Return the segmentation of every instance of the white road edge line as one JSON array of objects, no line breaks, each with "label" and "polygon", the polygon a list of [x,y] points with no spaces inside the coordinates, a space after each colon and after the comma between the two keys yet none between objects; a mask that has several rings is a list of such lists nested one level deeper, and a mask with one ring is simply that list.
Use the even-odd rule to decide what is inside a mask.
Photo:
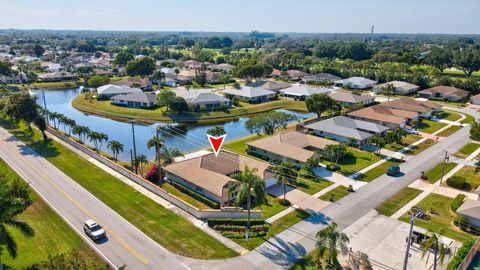
[{"label": "white road edge line", "polygon": [[47,203],[51,209],[55,212],[75,231],[76,231],[79,236],[84,239],[85,242],[90,246],[102,257],[115,269],[119,268],[103,254],[90,240],[71,223],[59,210],[34,187],[31,183],[32,182],[27,181],[23,175],[13,167],[11,163],[6,160],[7,159],[2,158],[2,160],[8,164],[10,168],[12,168],[30,187],[41,197],[43,201]]},{"label": "white road edge line", "polygon": [[181,263],[183,266],[189,270],[191,270],[191,268],[184,263]]}]

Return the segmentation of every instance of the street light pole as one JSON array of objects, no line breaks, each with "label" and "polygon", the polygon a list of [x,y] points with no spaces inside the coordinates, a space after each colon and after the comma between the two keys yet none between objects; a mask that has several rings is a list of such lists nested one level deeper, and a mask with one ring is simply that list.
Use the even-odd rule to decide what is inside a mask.
[{"label": "street light pole", "polygon": [[409,234],[407,240],[407,246],[404,261],[403,270],[407,270],[408,260],[409,255],[409,251],[412,240],[413,227],[415,219],[419,217],[420,216],[422,212],[418,210],[415,211],[410,213],[410,225]]},{"label": "street light pole", "polygon": [[444,177],[446,164],[449,159],[448,154],[447,150],[446,152],[445,150],[444,164],[443,162],[442,173],[440,180],[440,184],[441,186]]}]

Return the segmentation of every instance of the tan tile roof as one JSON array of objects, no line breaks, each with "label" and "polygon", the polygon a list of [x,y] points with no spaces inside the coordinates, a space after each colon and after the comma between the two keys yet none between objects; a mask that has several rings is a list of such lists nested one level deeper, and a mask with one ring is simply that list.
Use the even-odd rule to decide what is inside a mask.
[{"label": "tan tile roof", "polygon": [[387,102],[382,103],[379,105],[386,107],[402,110],[415,112],[420,113],[426,113],[430,112],[434,109],[439,109],[442,107],[441,106],[435,103],[431,102],[427,102],[419,101],[409,98],[399,98],[401,99],[394,100]]},{"label": "tan tile roof", "polygon": [[441,93],[443,95],[454,96],[461,97],[465,97],[469,95],[469,92],[465,90],[459,88],[448,86],[436,86],[431,88],[420,91],[419,93],[423,94],[427,94],[434,95],[437,93]]},{"label": "tan tile roof", "polygon": [[476,95],[470,98],[473,100],[480,100],[480,94],[479,94],[477,95]]},{"label": "tan tile roof", "polygon": [[356,95],[351,93],[343,92],[334,92],[329,94],[332,98],[340,102],[357,103],[363,102],[368,100],[372,100],[376,98],[375,97],[368,94]]},{"label": "tan tile roof", "polygon": [[311,147],[322,149],[327,145],[332,144],[338,144],[338,142],[294,131],[288,131],[248,143],[248,145],[288,158],[302,162],[306,162],[311,157],[316,153],[304,148]]},{"label": "tan tile roof", "polygon": [[349,116],[353,116],[376,121],[380,121],[388,123],[401,124],[407,120],[407,119],[411,119],[416,118],[417,114],[413,112],[399,110],[377,105],[365,108],[348,113]]},{"label": "tan tile roof", "polygon": [[255,160],[248,157],[239,155],[234,153],[222,150],[217,157],[213,154],[214,153],[194,158],[185,160],[171,164],[165,167],[165,170],[216,195],[221,196],[224,188],[231,183],[238,182],[229,176],[234,173],[245,170],[246,165],[251,169],[256,168],[257,170],[257,175],[263,179],[271,177],[271,174],[269,170],[270,165],[267,163]]},{"label": "tan tile roof", "polygon": [[385,83],[376,85],[375,88],[381,88],[385,87],[390,84],[391,84],[396,88],[401,88],[408,91],[419,88],[419,86],[403,81],[391,81]]}]

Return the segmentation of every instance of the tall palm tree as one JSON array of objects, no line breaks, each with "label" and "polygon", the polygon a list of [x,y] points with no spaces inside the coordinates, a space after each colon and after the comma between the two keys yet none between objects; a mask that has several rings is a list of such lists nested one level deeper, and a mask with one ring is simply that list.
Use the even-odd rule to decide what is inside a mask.
[{"label": "tall palm tree", "polygon": [[[27,237],[33,237],[35,233],[33,229],[29,224],[22,220],[17,218],[18,215],[25,211],[32,202],[29,197],[27,185],[19,180],[14,180],[10,182],[5,175],[0,174],[0,246],[5,246],[9,255],[14,259],[17,255],[17,245],[13,236],[6,227],[13,227],[19,230],[21,233]],[[0,269],[3,267],[0,259]]]},{"label": "tall palm tree", "polygon": [[443,266],[444,259],[447,254],[451,254],[450,249],[449,247],[439,240],[440,235],[438,235],[432,232],[429,232],[427,235],[430,237],[421,243],[422,251],[422,258],[433,249],[434,251],[434,259],[433,270],[437,270],[437,259]]},{"label": "tall palm tree", "polygon": [[291,184],[295,182],[298,175],[297,171],[297,167],[292,163],[288,162],[283,162],[280,164],[278,164],[273,167],[273,172],[277,181],[277,183],[282,184],[283,188],[283,201],[287,203],[286,196],[286,188],[288,184]]},{"label": "tall palm tree", "polygon": [[59,119],[60,115],[59,113],[55,112],[49,112],[49,119],[52,120],[54,128],[57,129],[57,120]]},{"label": "tall palm tree", "polygon": [[100,153],[102,146],[103,142],[108,142],[109,137],[108,136],[107,134],[101,132],[100,134],[99,132],[99,149],[98,149]]},{"label": "tall palm tree", "polygon": [[[161,183],[163,178],[163,171],[162,167],[170,164],[173,163],[175,158],[178,157],[184,156],[182,152],[179,149],[175,148],[166,147],[162,147],[160,150],[159,155],[159,159],[160,161],[158,166],[159,170],[158,168],[159,183]],[[160,163],[161,163],[162,166],[160,166]]]},{"label": "tall palm tree", "polygon": [[124,146],[121,142],[114,140],[113,140],[109,142],[108,143],[107,147],[112,151],[113,157],[116,161],[119,153],[124,151]]},{"label": "tall palm tree", "polygon": [[143,169],[144,165],[148,164],[148,160],[146,156],[144,155],[138,155],[134,161],[134,165],[138,168],[139,168],[140,174],[143,175]]},{"label": "tall palm tree", "polygon": [[157,83],[157,84],[159,88],[161,87],[161,83],[165,80],[165,73],[159,70],[156,70],[150,77],[150,78],[153,82]]},{"label": "tall palm tree", "polygon": [[391,96],[394,94],[396,89],[395,89],[394,85],[389,83],[390,84],[388,84],[381,89],[382,93],[388,97],[387,99],[387,103],[389,101]]},{"label": "tall palm tree", "polygon": [[160,162],[160,150],[163,148],[164,144],[164,140],[158,137],[159,136],[153,136],[147,143],[147,148],[149,149],[153,147],[155,148],[155,159],[157,163],[158,173],[159,178],[159,182],[161,183],[162,177]]},{"label": "tall palm tree", "polygon": [[265,183],[262,178],[257,175],[257,168],[251,169],[246,165],[245,170],[232,176],[232,178],[236,179],[238,182],[234,184],[229,187],[229,192],[239,192],[235,200],[235,205],[242,205],[246,200],[247,214],[246,237],[247,241],[249,237],[250,219],[250,215],[252,199],[252,193],[253,195],[255,204],[258,205],[265,203]]},{"label": "tall palm tree", "polygon": [[337,223],[333,222],[325,228],[318,232],[316,236],[317,240],[316,244],[317,250],[317,263],[319,269],[324,269],[323,264],[326,259],[327,267],[329,269],[333,269],[340,264],[337,259],[338,252],[338,248],[343,253],[348,251],[347,244],[349,243],[349,239],[346,234],[337,231]]}]

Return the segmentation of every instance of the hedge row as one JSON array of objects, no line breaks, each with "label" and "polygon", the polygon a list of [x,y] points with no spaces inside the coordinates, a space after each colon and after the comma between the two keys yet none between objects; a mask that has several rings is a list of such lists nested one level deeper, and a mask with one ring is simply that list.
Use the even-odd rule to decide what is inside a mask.
[{"label": "hedge row", "polygon": [[461,263],[467,255],[468,253],[472,248],[475,243],[475,240],[468,240],[463,244],[461,248],[459,248],[456,254],[452,259],[447,266],[446,270],[456,270]]},{"label": "hedge row", "polygon": [[213,201],[206,197],[189,189],[190,188],[184,187],[184,186],[173,181],[172,181],[171,185],[180,191],[192,197],[197,200],[214,209],[220,209],[220,203]]},{"label": "hedge row", "polygon": [[454,212],[456,212],[458,208],[462,205],[464,200],[466,196],[463,194],[458,194],[451,203],[451,210]]},{"label": "hedge row", "polygon": [[[212,228],[213,228],[217,225],[229,225],[244,226],[244,228],[247,224],[247,219],[235,219],[215,218],[211,218],[209,219],[208,220],[208,226]],[[250,226],[259,225],[264,225],[264,219],[250,219]]]},{"label": "hedge row", "polygon": [[[214,229],[218,231],[224,232],[228,231],[229,232],[244,232],[246,228],[246,226],[232,225],[217,225],[213,227],[215,228]],[[250,226],[250,231],[253,232],[268,231],[271,225],[265,224],[262,225],[256,225]]]},{"label": "hedge row", "polygon": [[[221,234],[225,237],[230,238],[235,238],[239,239],[241,238],[245,238],[245,232],[239,233],[241,232],[224,232]],[[268,232],[262,231],[258,232],[251,232],[249,235],[250,238],[266,236]]]}]

